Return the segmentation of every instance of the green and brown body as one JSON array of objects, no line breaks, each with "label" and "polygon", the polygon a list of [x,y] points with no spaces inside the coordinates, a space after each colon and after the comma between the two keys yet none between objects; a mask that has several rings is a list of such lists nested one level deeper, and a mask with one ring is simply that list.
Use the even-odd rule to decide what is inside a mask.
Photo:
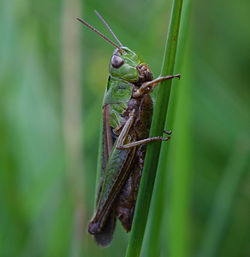
[{"label": "green and brown body", "polygon": [[153,105],[152,100],[149,94],[160,81],[176,77],[180,75],[163,77],[153,80],[152,73],[148,67],[139,56],[126,47],[122,47],[115,51],[111,59],[110,68],[110,75],[103,103],[103,134],[101,176],[96,205],[96,212],[89,225],[88,231],[94,236],[97,243],[103,246],[108,245],[112,239],[112,235],[115,227],[116,218],[119,218],[126,231],[130,231],[132,224],[133,218],[140,181],[142,173],[146,149],[146,144],[152,141],[161,140],[167,141],[170,137],[164,138],[160,137],[148,138],[150,129],[153,110]]}]

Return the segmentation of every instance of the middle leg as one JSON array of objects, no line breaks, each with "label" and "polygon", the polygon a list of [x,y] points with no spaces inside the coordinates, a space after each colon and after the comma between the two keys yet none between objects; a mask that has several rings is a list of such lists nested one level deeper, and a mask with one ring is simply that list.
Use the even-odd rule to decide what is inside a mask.
[{"label": "middle leg", "polygon": [[125,145],[121,144],[117,144],[117,149],[127,149],[135,147],[142,145],[148,144],[149,142],[158,141],[168,141],[170,138],[169,134],[173,133],[172,132],[168,132],[164,130],[163,131],[164,133],[168,135],[169,136],[165,138],[161,136],[160,136],[149,138],[144,139],[137,141],[126,144]]}]

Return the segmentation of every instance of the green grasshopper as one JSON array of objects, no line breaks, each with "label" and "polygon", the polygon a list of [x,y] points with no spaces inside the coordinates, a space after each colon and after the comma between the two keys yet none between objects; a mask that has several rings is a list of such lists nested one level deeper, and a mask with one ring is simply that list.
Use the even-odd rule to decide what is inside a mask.
[{"label": "green grasshopper", "polygon": [[101,20],[111,33],[117,43],[113,42],[86,22],[79,18],[78,20],[102,37],[116,48],[111,58],[109,69],[109,78],[103,102],[103,126],[102,141],[101,164],[101,174],[99,187],[97,195],[96,210],[88,228],[89,233],[93,235],[97,243],[102,246],[107,246],[111,242],[117,218],[119,219],[127,232],[131,230],[136,201],[146,153],[146,144],[155,141],[169,141],[171,132],[162,131],[168,135],[165,139],[161,136],[148,138],[150,129],[153,111],[153,103],[150,94],[158,84],[159,82],[177,77],[180,78],[179,74],[154,79],[150,70],[146,63],[134,52],[122,45],[109,26],[99,13],[95,11],[96,15]]}]

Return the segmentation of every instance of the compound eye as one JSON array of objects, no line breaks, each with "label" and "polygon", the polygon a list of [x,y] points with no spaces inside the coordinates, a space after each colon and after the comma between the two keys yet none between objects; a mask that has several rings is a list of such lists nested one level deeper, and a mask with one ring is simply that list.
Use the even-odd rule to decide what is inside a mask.
[{"label": "compound eye", "polygon": [[118,68],[122,66],[124,64],[124,60],[120,57],[115,55],[113,55],[111,61],[111,63],[114,68]]}]

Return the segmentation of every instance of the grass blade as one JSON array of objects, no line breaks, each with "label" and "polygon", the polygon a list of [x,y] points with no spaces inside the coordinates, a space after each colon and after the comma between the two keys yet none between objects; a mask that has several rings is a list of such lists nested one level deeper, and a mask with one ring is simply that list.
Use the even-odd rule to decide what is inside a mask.
[{"label": "grass blade", "polygon": [[[161,143],[155,143],[153,144],[149,144],[147,148],[147,152],[145,160],[145,164],[140,186],[136,208],[134,218],[131,235],[126,255],[128,257],[138,257],[140,254],[149,209],[158,162]],[[163,75],[173,74],[175,60],[179,29],[182,6],[182,0],[174,0],[173,3],[170,24],[167,39],[161,73]],[[161,83],[158,90],[150,134],[150,136],[154,136],[162,134],[166,117],[171,85],[171,80]]]},{"label": "grass blade", "polygon": [[[145,245],[146,249],[145,254],[146,257],[155,256],[159,256],[160,243],[162,223],[165,209],[167,205],[163,203],[166,201],[166,178],[169,166],[175,161],[175,157],[171,160],[169,154],[172,149],[172,155],[178,155],[178,158],[182,158],[182,163],[187,163],[184,170],[182,166],[182,175],[188,170],[189,164],[185,161],[188,159],[185,153],[183,146],[188,136],[188,123],[182,118],[188,116],[188,113],[181,113],[176,110],[177,103],[179,103],[185,107],[180,109],[188,111],[188,104],[186,100],[189,94],[187,91],[187,81],[182,80],[177,86],[173,86],[171,90],[170,98],[165,128],[170,129],[174,129],[174,134],[169,144],[163,144],[161,150],[159,161],[152,202],[151,206],[152,210],[149,226],[147,232],[147,242]],[[182,76],[183,74],[181,68],[183,60],[185,43],[187,36],[188,19],[190,10],[190,1],[185,1],[183,5],[183,10],[180,33],[180,45],[177,53],[176,70],[179,74],[180,70]],[[182,192],[186,195],[186,187],[187,179],[186,181],[182,179]],[[174,123],[176,114],[181,117],[181,125]],[[182,146],[177,147],[178,153],[171,147],[179,142]],[[184,132],[180,131],[176,131],[176,124],[180,128],[184,128]],[[178,136],[182,138],[177,143],[175,138]],[[172,169],[172,173],[179,177],[179,175]],[[172,168],[177,169],[176,164]],[[180,212],[185,216],[186,212]],[[177,91],[181,90],[180,95]],[[180,163],[178,159],[176,163]],[[188,145],[187,141],[185,145]]]}]

